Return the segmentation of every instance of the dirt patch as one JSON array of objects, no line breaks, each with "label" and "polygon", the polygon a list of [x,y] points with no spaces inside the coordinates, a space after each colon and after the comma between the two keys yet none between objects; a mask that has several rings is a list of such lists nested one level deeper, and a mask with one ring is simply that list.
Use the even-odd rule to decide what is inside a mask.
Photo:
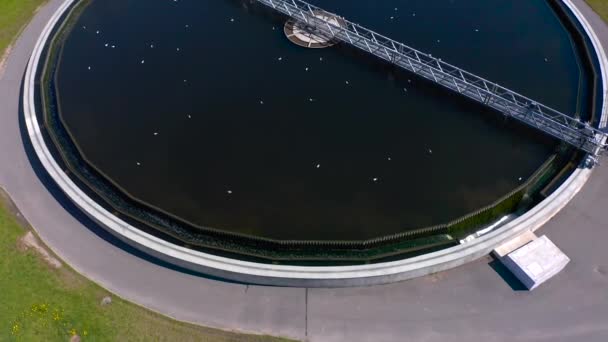
[{"label": "dirt patch", "polygon": [[31,250],[35,251],[47,264],[53,268],[57,269],[62,267],[62,263],[56,258],[49,253],[46,248],[42,246],[42,245],[33,233],[30,231],[25,234],[19,241],[19,245],[20,249]]},{"label": "dirt patch", "polygon": [[10,213],[17,222],[20,227],[24,228],[25,235],[18,240],[17,248],[22,251],[33,250],[37,255],[43,259],[45,263],[53,269],[58,270],[58,275],[66,288],[71,289],[76,289],[80,288],[86,284],[83,278],[68,267],[63,267],[61,260],[56,257],[33,232],[34,230],[21,213],[6,191],[0,187],[0,207]]}]

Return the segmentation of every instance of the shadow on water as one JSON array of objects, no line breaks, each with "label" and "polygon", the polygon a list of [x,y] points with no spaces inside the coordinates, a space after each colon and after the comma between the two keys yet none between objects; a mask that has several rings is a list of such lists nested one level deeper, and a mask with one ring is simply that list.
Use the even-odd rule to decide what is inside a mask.
[{"label": "shadow on water", "polygon": [[487,264],[509,285],[513,291],[528,291],[528,290],[521,281],[518,280],[496,257],[492,256],[492,261]]},{"label": "shadow on water", "polygon": [[23,111],[23,82],[22,82],[19,99],[19,128],[25,152],[32,168],[38,178],[47,190],[53,197],[63,208],[67,212],[83,226],[100,238],[118,248],[134,256],[152,263],[158,266],[182,273],[212,280],[244,285],[248,285],[248,283],[233,281],[225,278],[213,276],[199,272],[194,271],[169,263],[131,246],[110,233],[95,222],[85,214],[71,201],[48,174],[38,158],[30,140],[25,121]]}]

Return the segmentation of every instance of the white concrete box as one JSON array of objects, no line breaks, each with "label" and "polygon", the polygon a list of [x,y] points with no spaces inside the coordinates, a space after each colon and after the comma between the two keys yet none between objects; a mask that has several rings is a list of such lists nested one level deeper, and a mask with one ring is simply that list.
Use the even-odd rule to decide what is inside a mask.
[{"label": "white concrete box", "polygon": [[544,235],[531,241],[500,259],[503,264],[530,290],[532,290],[561,271],[569,262],[570,260],[553,242]]}]

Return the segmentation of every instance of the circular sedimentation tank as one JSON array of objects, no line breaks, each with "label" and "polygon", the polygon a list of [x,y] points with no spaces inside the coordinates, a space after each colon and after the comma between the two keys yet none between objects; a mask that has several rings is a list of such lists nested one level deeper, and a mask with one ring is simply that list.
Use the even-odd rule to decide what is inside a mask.
[{"label": "circular sedimentation tank", "polygon": [[[75,3],[55,29],[39,71],[38,113],[56,158],[74,182],[106,210],[139,229],[177,245],[222,256],[269,263],[318,265],[371,263],[405,258],[458,244],[458,240],[506,215],[521,213],[555,189],[581,155],[545,135],[342,43],[327,49],[300,49],[337,43],[333,36],[291,44],[299,29],[286,18],[254,1],[153,1],[85,0]],[[374,1],[318,1],[314,4],[406,44],[432,54],[561,111],[594,121],[594,62],[586,55],[585,44],[553,2],[519,0],[494,5],[481,0],[469,3],[402,1],[382,5]]]}]

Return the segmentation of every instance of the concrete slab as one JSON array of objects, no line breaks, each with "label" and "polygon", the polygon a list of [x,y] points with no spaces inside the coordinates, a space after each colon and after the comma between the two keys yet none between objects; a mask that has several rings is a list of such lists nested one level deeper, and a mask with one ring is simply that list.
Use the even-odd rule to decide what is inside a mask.
[{"label": "concrete slab", "polygon": [[502,258],[521,247],[536,239],[538,237],[534,233],[528,230],[509,241],[498,247],[493,250],[493,254],[498,258]]},{"label": "concrete slab", "polygon": [[568,264],[570,260],[553,242],[544,235],[539,238],[535,239],[500,259],[500,261],[531,291],[558,273]]}]

